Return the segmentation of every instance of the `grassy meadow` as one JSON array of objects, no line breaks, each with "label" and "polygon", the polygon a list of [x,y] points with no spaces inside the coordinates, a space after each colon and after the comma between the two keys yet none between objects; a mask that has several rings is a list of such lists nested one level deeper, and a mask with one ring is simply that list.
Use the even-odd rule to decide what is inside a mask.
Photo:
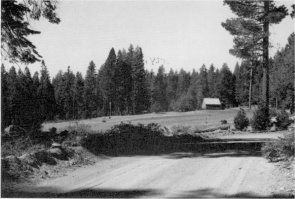
[{"label": "grassy meadow", "polygon": [[[232,109],[218,110],[199,110],[188,112],[170,112],[156,113],[152,113],[137,115],[113,116],[111,118],[107,117],[101,117],[90,119],[70,121],[49,122],[43,124],[43,130],[47,130],[52,127],[55,127],[59,130],[66,129],[70,126],[79,125],[86,125],[94,131],[103,131],[108,129],[117,124],[120,124],[121,122],[135,124],[141,123],[144,124],[153,123],[157,123],[168,128],[179,125],[186,126],[190,126],[197,129],[201,130],[205,129],[219,125],[221,120],[227,120],[228,123],[232,124],[233,120],[239,109],[240,108],[230,108]],[[252,112],[246,109],[247,115],[249,118],[252,114]]]}]

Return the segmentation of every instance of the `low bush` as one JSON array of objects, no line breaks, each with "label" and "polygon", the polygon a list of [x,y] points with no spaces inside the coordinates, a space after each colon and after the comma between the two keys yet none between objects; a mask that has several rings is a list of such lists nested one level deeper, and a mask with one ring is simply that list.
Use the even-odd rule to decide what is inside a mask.
[{"label": "low bush", "polygon": [[70,125],[70,126],[64,128],[65,130],[69,132],[65,137],[63,144],[66,146],[80,146],[83,139],[85,137],[90,133],[94,133],[93,132],[90,125],[82,124],[75,123],[74,125]]},{"label": "low bush", "polygon": [[272,162],[283,160],[287,160],[291,158],[294,158],[295,148],[294,133],[288,133],[290,134],[285,134],[283,138],[279,138],[279,139],[273,142],[266,143],[262,148],[262,152],[264,156]]},{"label": "low bush", "polygon": [[196,142],[203,141],[203,137],[186,134],[171,135],[167,128],[162,128],[159,124],[153,123],[145,125],[141,124],[136,125],[125,123],[120,123],[122,124],[116,125],[109,130],[104,133],[90,134],[82,140],[82,146],[87,149],[94,154],[101,154],[101,153],[109,155],[129,154],[134,154],[159,153],[164,150],[171,150],[181,146],[182,148],[186,142]]},{"label": "low bush", "polygon": [[174,111],[183,112],[191,111],[196,109],[195,100],[190,94],[187,94],[183,96],[178,99],[179,100],[173,101],[174,102],[170,105],[170,109]]},{"label": "low bush", "polygon": [[227,124],[228,124],[227,120],[222,120],[220,121],[222,125]]},{"label": "low bush", "polygon": [[288,128],[288,127],[292,122],[289,118],[289,117],[288,113],[284,110],[281,110],[280,112],[279,110],[276,116],[277,122],[276,124],[277,126],[280,130],[284,130]]},{"label": "low bush", "polygon": [[152,104],[151,109],[150,107],[151,112],[159,113],[160,112],[165,111],[165,110],[161,105],[159,102],[156,102]]},{"label": "low bush", "polygon": [[260,131],[265,130],[269,127],[270,123],[270,119],[267,113],[268,109],[268,108],[263,106],[259,106],[257,110],[255,111],[251,120],[251,125],[254,130],[258,130]]},{"label": "low bush", "polygon": [[62,130],[66,130],[70,132],[76,132],[80,134],[87,134],[93,132],[90,125],[84,124],[80,124],[77,122],[73,122],[75,123],[71,124],[68,126],[62,129]]},{"label": "low bush", "polygon": [[193,132],[191,126],[175,125],[177,126],[172,126],[171,131],[172,131],[172,135],[176,135],[187,134],[192,134]]},{"label": "low bush", "polygon": [[47,139],[32,139],[28,136],[26,136],[17,138],[2,139],[1,148],[1,156],[3,157],[11,155],[20,156],[25,153],[29,153],[36,150],[45,149],[49,148],[51,144],[51,140]]},{"label": "low bush", "polygon": [[235,128],[238,130],[243,130],[248,127],[249,123],[249,119],[246,117],[246,113],[245,113],[244,109],[240,109],[236,116],[235,115],[234,122]]}]

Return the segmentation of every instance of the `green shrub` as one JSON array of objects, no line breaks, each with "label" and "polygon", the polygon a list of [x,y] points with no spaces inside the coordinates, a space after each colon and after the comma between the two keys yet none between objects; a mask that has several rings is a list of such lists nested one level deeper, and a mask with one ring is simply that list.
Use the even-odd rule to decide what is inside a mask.
[{"label": "green shrub", "polygon": [[45,149],[49,148],[51,144],[51,140],[47,139],[32,139],[28,136],[24,136],[22,137],[11,139],[2,139],[1,148],[1,156],[3,157],[11,155],[20,156],[24,154],[25,153],[29,153],[35,150],[44,149]]},{"label": "green shrub", "polygon": [[160,113],[158,112],[166,111],[164,109],[159,102],[156,102],[152,104],[151,109],[150,107],[151,112]]},{"label": "green shrub", "polygon": [[[192,142],[198,142],[203,141],[202,137],[195,135],[185,134],[175,135],[171,136],[171,134],[167,128],[162,128],[159,124],[153,123],[147,125],[139,124],[135,125],[126,123],[122,123],[115,126],[103,133],[90,134],[82,140],[82,146],[87,149],[94,154],[118,155],[121,154],[150,154],[160,153],[164,151],[168,151],[173,149],[177,150],[177,147],[186,147],[185,143]],[[170,136],[166,136],[170,134]]]},{"label": "green shrub", "polygon": [[234,124],[236,129],[241,130],[242,130],[248,127],[249,123],[249,119],[246,117],[246,113],[245,113],[244,109],[240,109],[235,118],[234,119]]},{"label": "green shrub", "polygon": [[190,94],[187,94],[181,97],[177,100],[172,102],[169,108],[170,109],[174,111],[183,112],[191,111],[196,109],[195,100]]},{"label": "green shrub", "polygon": [[90,133],[93,133],[93,130],[92,130],[90,125],[82,124],[78,124],[80,123],[76,122],[73,124],[68,126],[61,130],[66,130],[69,132],[65,139],[63,143],[64,143],[65,146],[77,146],[81,145],[80,141]]},{"label": "green shrub", "polygon": [[258,131],[265,130],[269,127],[270,123],[270,119],[268,113],[267,115],[268,109],[268,108],[263,106],[259,106],[257,110],[255,111],[251,120],[251,125],[254,130],[260,130]]},{"label": "green shrub", "polygon": [[220,121],[222,125],[227,124],[228,124],[227,120],[222,120]]},{"label": "green shrub", "polygon": [[68,125],[68,126],[61,129],[60,131],[65,130],[69,131],[70,132],[76,132],[82,134],[87,134],[92,132],[91,126],[87,124],[80,124],[77,122],[73,122],[72,124]]},{"label": "green shrub", "polygon": [[284,130],[288,128],[288,127],[292,122],[289,118],[289,117],[288,113],[284,110],[282,110],[278,112],[276,116],[277,122],[276,124],[277,126],[280,130]]},{"label": "green shrub", "polygon": [[264,156],[265,157],[271,161],[274,162],[274,161],[287,160],[290,158],[294,158],[294,154],[295,152],[294,150],[295,146],[294,137],[294,133],[289,133],[291,134],[285,134],[283,138],[279,138],[279,139],[273,142],[266,143],[262,148],[262,152]]},{"label": "green shrub", "polygon": [[191,126],[175,125],[177,126],[172,126],[171,131],[172,131],[172,135],[176,135],[187,134],[192,134],[192,130]]}]

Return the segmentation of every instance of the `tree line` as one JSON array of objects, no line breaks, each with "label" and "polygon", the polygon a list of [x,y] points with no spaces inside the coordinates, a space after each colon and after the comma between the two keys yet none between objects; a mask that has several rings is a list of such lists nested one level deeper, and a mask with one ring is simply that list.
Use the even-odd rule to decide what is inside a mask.
[{"label": "tree line", "polygon": [[[14,124],[29,128],[38,127],[43,121],[60,119],[65,120],[97,117],[101,116],[138,114],[146,112],[177,111],[189,111],[200,109],[204,97],[210,97],[219,98],[225,107],[231,107],[248,104],[250,79],[252,82],[252,104],[258,104],[261,100],[261,84],[263,73],[261,62],[251,63],[245,61],[237,63],[233,72],[229,68],[226,63],[219,69],[212,65],[208,68],[204,65],[197,71],[188,72],[184,70],[177,71],[171,70],[167,73],[162,65],[156,73],[145,69],[142,48],[130,46],[127,50],[123,49],[116,52],[112,47],[104,64],[98,69],[92,60],[89,64],[85,77],[78,71],[75,75],[69,66],[65,72],[59,71],[56,76],[51,79],[44,60],[42,61],[40,73],[36,72],[32,77],[29,68],[17,70],[12,66],[7,72],[3,64],[1,68],[2,120],[2,128]],[[277,52],[274,58],[270,60],[271,66],[271,105],[294,110],[294,32],[289,38],[286,47]]]}]

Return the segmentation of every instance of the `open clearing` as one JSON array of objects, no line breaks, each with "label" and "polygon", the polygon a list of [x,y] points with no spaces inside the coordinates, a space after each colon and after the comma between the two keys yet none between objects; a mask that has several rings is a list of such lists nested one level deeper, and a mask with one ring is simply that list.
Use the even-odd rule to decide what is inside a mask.
[{"label": "open clearing", "polygon": [[[45,123],[43,126],[43,130],[47,130],[52,127],[56,127],[58,129],[62,129],[75,124],[82,124],[89,125],[93,131],[101,131],[106,130],[110,128],[114,125],[118,124],[122,122],[129,122],[133,124],[141,123],[143,124],[154,123],[158,123],[169,128],[175,125],[180,125],[189,126],[200,129],[200,130],[212,127],[213,126],[219,125],[221,120],[227,120],[229,124],[233,123],[233,118],[237,113],[239,109],[238,108],[219,110],[201,110],[179,113],[181,112],[152,113],[139,115],[121,116],[112,116],[109,120],[109,117],[100,117],[92,119],[75,121]],[[253,114],[251,112],[247,111],[248,117]],[[105,119],[105,122],[102,121]]]}]

